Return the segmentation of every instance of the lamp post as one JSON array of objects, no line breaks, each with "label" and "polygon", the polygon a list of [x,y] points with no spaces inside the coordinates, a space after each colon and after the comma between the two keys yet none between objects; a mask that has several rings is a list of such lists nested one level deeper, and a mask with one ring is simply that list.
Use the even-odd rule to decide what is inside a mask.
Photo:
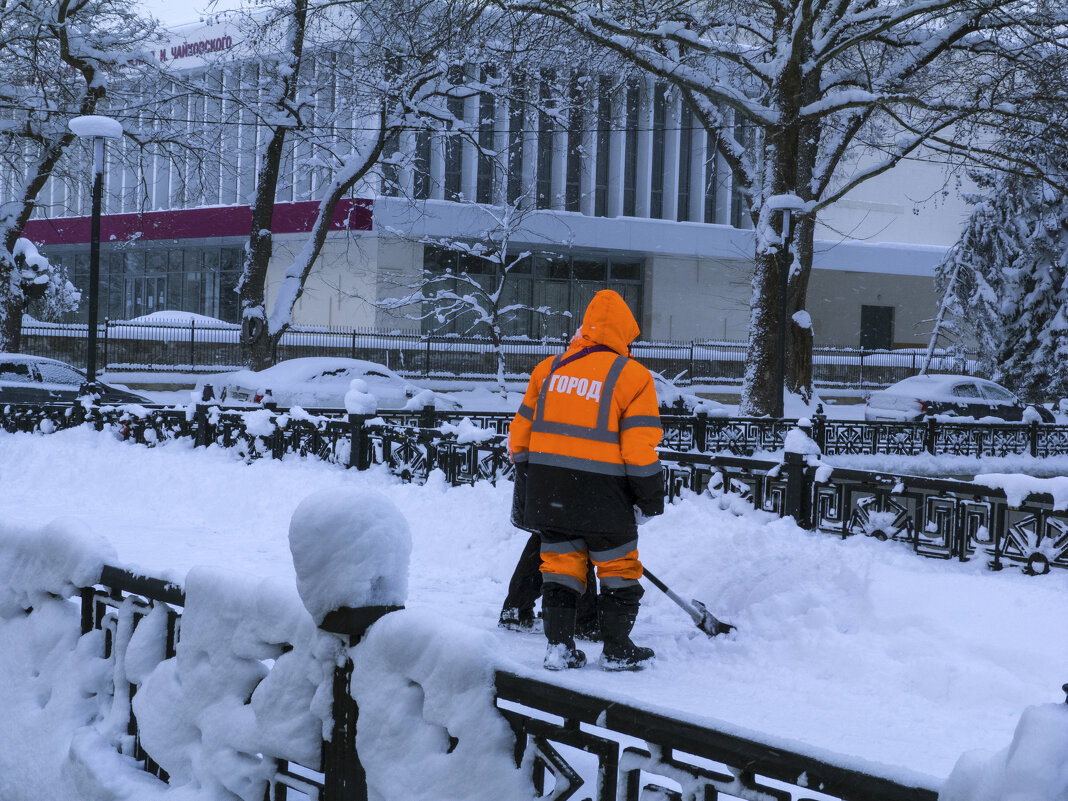
[{"label": "lamp post", "polygon": [[109,138],[121,138],[123,131],[122,125],[116,120],[104,116],[89,115],[72,118],[68,124],[72,132],[81,138],[91,140],[93,145],[93,174],[90,260],[87,359],[87,388],[90,392],[96,381],[96,357],[97,345],[100,230],[104,164],[104,139]]},{"label": "lamp post", "polygon": [[766,204],[770,211],[783,211],[782,244],[779,289],[779,309],[778,354],[776,374],[777,397],[773,415],[780,420],[784,417],[784,398],[786,390],[785,373],[788,279],[791,264],[790,255],[791,213],[803,210],[806,202],[794,194],[783,194],[769,197]]}]

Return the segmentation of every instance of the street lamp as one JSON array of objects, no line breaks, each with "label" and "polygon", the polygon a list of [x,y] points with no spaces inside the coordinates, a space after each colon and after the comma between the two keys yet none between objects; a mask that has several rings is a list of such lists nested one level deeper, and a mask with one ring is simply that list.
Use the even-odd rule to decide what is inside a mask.
[{"label": "street lamp", "polygon": [[778,389],[774,412],[774,416],[778,419],[784,418],[784,398],[786,390],[785,377],[788,278],[791,265],[790,258],[790,241],[791,213],[803,210],[806,202],[794,194],[783,194],[769,197],[766,204],[770,211],[783,211],[782,242],[782,250],[779,287],[779,308],[778,355],[776,374],[776,385]]},{"label": "street lamp", "polygon": [[109,138],[121,138],[123,131],[121,123],[108,117],[89,115],[72,118],[68,124],[72,132],[81,138],[93,140],[93,175],[89,291],[89,310],[87,356],[87,385],[90,390],[96,381],[96,360],[97,340],[100,228],[104,164],[104,139]]}]

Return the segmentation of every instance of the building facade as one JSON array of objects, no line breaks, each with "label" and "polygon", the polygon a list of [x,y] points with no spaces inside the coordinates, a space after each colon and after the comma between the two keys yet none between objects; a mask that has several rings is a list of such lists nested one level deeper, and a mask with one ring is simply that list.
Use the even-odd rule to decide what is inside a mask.
[{"label": "building facade", "polygon": [[[505,282],[505,299],[531,308],[551,307],[558,315],[519,310],[506,321],[506,334],[532,336],[569,334],[594,291],[613,287],[631,304],[646,340],[745,340],[748,335],[754,233],[738,192],[711,136],[678,98],[652,80],[632,80],[620,92],[601,80],[564,89],[573,95],[566,123],[484,95],[450,101],[453,117],[470,122],[474,137],[410,131],[390,144],[402,157],[358,186],[339,211],[326,246],[294,314],[296,324],[471,334],[471,316],[442,322],[420,305],[386,311],[382,302],[411,293],[424,275],[463,271],[487,287],[494,283],[493,266],[450,249],[450,241],[476,239],[489,227],[482,205],[521,207],[521,222],[509,235],[509,254],[529,253]],[[217,27],[179,30],[182,43],[162,53],[173,66],[218,89],[218,98],[190,98],[174,111],[192,126],[217,119],[223,123],[219,152],[193,183],[181,164],[160,155],[133,162],[120,145],[109,159],[101,270],[101,315],[127,320],[162,311],[187,311],[235,323],[238,318],[236,287],[248,232],[248,209],[263,130],[248,108],[225,99],[258,79],[256,64],[236,58],[209,64],[203,54],[228,52],[236,37]],[[816,344],[886,347],[925,344],[936,307],[932,271],[959,233],[967,210],[942,167],[914,159],[864,184],[820,217],[808,302]],[[313,150],[297,144],[286,156],[280,182],[268,298],[305,240],[325,177]],[[55,181],[27,233],[49,258],[68,267],[76,287],[88,285],[88,186],[70,189]],[[322,78],[338,67],[334,53],[315,63],[317,102],[331,108],[342,87]],[[757,145],[754,132],[741,125],[727,132],[749,148]],[[489,159],[478,146],[508,157]]]}]

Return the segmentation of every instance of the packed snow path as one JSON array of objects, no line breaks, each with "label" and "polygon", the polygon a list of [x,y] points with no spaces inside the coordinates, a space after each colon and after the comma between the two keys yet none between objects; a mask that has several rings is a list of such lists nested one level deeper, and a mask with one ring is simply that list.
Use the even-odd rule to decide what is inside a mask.
[{"label": "packed snow path", "polygon": [[59,517],[78,517],[113,544],[122,566],[181,583],[190,567],[203,564],[294,580],[287,536],[290,517],[301,499],[321,488],[364,485],[386,493],[410,521],[413,543],[408,605],[488,633],[496,642],[501,667],[675,713],[727,730],[745,730],[839,754],[842,759],[884,764],[888,777],[904,771],[928,774],[936,786],[964,751],[1005,747],[1025,706],[1064,701],[1060,687],[1068,678],[1068,577],[1063,570],[1036,579],[1013,568],[991,574],[981,558],[966,564],[919,558],[902,545],[810,533],[739,503],[725,511],[717,500],[690,496],[641,529],[641,559],[679,593],[703,600],[715,614],[738,625],[737,635],[709,640],[665,596],[648,587],[634,639],[657,649],[657,664],[643,673],[607,675],[593,667],[552,677],[540,668],[544,639],[499,631],[495,624],[508,579],[527,535],[508,525],[511,484],[450,488],[437,476],[425,486],[405,485],[379,469],[363,474],[301,459],[243,464],[221,449],[194,450],[179,442],[148,450],[83,428],[53,435],[0,435],[0,519],[37,526]]}]

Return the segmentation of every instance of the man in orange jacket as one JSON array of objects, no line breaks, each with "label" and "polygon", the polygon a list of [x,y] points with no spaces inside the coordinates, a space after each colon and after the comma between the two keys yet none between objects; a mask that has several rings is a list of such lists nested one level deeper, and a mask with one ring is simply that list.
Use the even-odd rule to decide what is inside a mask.
[{"label": "man in orange jacket", "polygon": [[603,289],[589,302],[580,331],[565,353],[542,361],[533,371],[523,402],[510,427],[509,446],[519,482],[526,482],[523,524],[541,532],[542,613],[548,646],[543,666],[554,670],[583,667],[586,657],[574,644],[576,600],[585,591],[587,554],[596,566],[601,589],[598,611],[604,644],[600,664],[606,670],[642,670],[654,656],[652,649],[637,646],[629,639],[643,593],[639,580],[643,570],[637,554],[637,516],[650,517],[664,512],[664,481],[656,449],[662,435],[655,389],[650,371],[629,357],[629,346],[639,333],[638,323],[620,294]]}]

